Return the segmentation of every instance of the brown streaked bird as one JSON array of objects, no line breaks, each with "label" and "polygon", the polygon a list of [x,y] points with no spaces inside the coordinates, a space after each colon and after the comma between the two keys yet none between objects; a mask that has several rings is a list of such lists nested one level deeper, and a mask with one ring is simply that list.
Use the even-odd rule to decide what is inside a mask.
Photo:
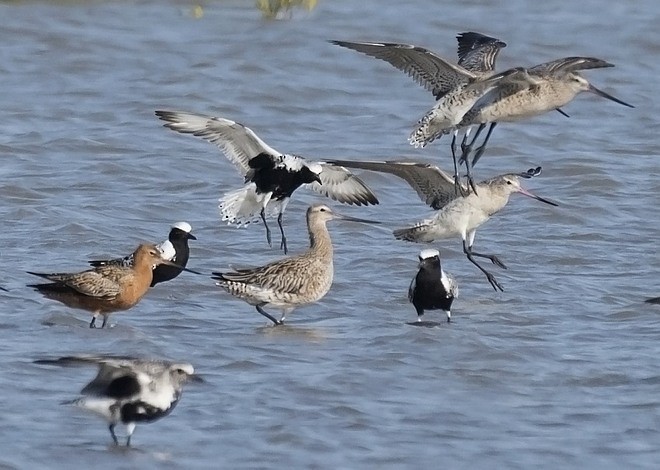
[{"label": "brown streaked bird", "polygon": [[[230,294],[245,301],[256,308],[259,313],[278,325],[284,324],[285,316],[298,307],[316,302],[325,296],[332,285],[334,273],[333,264],[333,247],[326,223],[331,220],[336,219],[367,223],[378,223],[378,222],[346,216],[336,213],[329,206],[320,204],[309,207],[307,211],[307,223],[310,240],[310,248],[302,254],[285,258],[256,268],[239,269],[229,272],[212,272],[215,283]],[[263,309],[268,305],[281,309],[282,314],[279,320]]]},{"label": "brown streaked bird", "polygon": [[152,279],[154,266],[162,264],[178,266],[162,258],[160,250],[154,244],[141,244],[133,254],[133,266],[108,265],[77,273],[43,273],[27,272],[54,282],[43,284],[32,284],[27,286],[34,288],[46,297],[60,302],[72,308],[87,310],[93,312],[93,316],[89,326],[94,329],[96,320],[99,315],[103,315],[103,322],[101,328],[105,327],[110,313],[128,309],[136,305],[149,289]]}]

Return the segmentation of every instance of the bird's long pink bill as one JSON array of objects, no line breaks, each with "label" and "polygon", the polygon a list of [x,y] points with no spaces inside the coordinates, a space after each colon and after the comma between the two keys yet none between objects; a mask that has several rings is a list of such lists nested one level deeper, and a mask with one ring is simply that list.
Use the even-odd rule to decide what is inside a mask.
[{"label": "bird's long pink bill", "polygon": [[619,104],[632,108],[634,108],[634,106],[627,103],[601,90],[590,84],[589,85],[589,91],[590,91],[600,96],[613,101]]},{"label": "bird's long pink bill", "polygon": [[523,188],[520,188],[519,192],[529,197],[545,203],[556,207],[558,204],[554,202],[536,195],[528,191]]}]

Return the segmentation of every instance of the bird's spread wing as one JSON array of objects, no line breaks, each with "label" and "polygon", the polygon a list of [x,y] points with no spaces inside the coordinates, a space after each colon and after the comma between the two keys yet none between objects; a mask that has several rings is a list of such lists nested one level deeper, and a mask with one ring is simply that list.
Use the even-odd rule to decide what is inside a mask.
[{"label": "bird's spread wing", "polygon": [[502,48],[506,47],[507,44],[498,39],[474,32],[461,33],[457,36],[458,46],[458,55],[459,59],[458,64],[467,70],[478,73],[492,72],[495,67],[495,63],[497,56]]},{"label": "bird's spread wing", "polygon": [[389,43],[364,43],[340,41],[330,41],[334,44],[354,50],[385,61],[412,77],[414,81],[432,93],[438,99],[454,88],[475,78],[475,74],[458,65],[454,65],[430,51],[424,48],[412,45]]},{"label": "bird's spread wing", "polygon": [[329,197],[342,203],[360,205],[378,204],[379,202],[375,195],[362,180],[343,167],[327,164],[323,162],[321,165],[323,169],[319,175],[321,183],[316,182],[305,185],[314,191]]},{"label": "bird's spread wing", "polygon": [[585,57],[566,57],[537,65],[528,69],[529,73],[543,75],[558,72],[571,72],[590,69],[600,68],[613,67],[614,65],[603,60],[595,58]]},{"label": "bird's spread wing", "polygon": [[232,120],[192,113],[169,111],[156,111],[156,115],[162,120],[166,122],[165,126],[175,131],[200,137],[218,146],[225,155],[239,170],[244,177],[250,169],[248,162],[256,156],[265,153],[278,157],[281,153],[269,146],[262,140],[249,128]]},{"label": "bird's spread wing", "polygon": [[327,163],[341,166],[389,173],[405,180],[417,193],[423,201],[434,209],[438,210],[457,197],[453,178],[435,165],[414,162],[396,161],[377,162],[373,161],[348,161],[332,160]]}]

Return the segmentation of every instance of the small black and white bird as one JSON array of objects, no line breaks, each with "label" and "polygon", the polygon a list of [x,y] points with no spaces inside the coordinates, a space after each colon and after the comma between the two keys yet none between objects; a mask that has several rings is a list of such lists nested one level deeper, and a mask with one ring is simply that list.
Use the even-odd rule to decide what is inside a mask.
[{"label": "small black and white bird", "polygon": [[120,423],[126,426],[127,435],[126,446],[130,446],[131,438],[137,424],[153,422],[168,415],[176,406],[181,397],[184,384],[189,380],[201,382],[201,378],[195,375],[193,366],[188,363],[175,363],[158,360],[147,360],[128,357],[69,356],[60,358],[35,360],[37,364],[68,366],[89,365],[97,365],[99,369],[96,377],[81,390],[83,397],[62,403],[74,405],[93,412],[106,419],[109,424],[109,430],[115,444],[120,444],[114,429]]},{"label": "small black and white bird", "polygon": [[240,226],[262,219],[266,229],[267,242],[271,245],[271,236],[266,217],[276,215],[282,237],[280,247],[288,253],[282,222],[283,213],[294,191],[300,187],[304,186],[342,203],[359,205],[378,204],[377,198],[369,188],[346,168],[328,165],[324,162],[310,162],[299,156],[279,152],[268,145],[249,128],[232,120],[193,113],[166,111],[156,111],[156,115],[168,124],[164,126],[175,131],[200,137],[216,145],[237,168],[244,178],[245,186],[225,194],[218,202],[223,221]]},{"label": "small black and white bird", "polygon": [[447,322],[451,322],[451,307],[454,300],[458,295],[458,285],[452,277],[443,271],[441,264],[439,251],[435,249],[425,249],[420,252],[419,257],[419,271],[413,279],[410,285],[408,295],[409,300],[414,306],[417,312],[418,317],[417,322],[421,322],[424,314],[425,310],[441,309],[447,314]]},{"label": "small black and white bird", "polygon": [[[197,238],[191,233],[192,229],[191,225],[186,222],[176,222],[171,228],[168,238],[156,246],[161,251],[163,259],[176,263],[179,266],[174,266],[161,264],[154,268],[151,286],[152,287],[159,283],[171,280],[177,277],[186,266],[189,258],[189,251],[188,240],[196,240]],[[130,267],[133,265],[133,254],[121,258],[106,260],[97,260],[89,261],[90,265],[96,267],[110,265],[116,265]]]}]

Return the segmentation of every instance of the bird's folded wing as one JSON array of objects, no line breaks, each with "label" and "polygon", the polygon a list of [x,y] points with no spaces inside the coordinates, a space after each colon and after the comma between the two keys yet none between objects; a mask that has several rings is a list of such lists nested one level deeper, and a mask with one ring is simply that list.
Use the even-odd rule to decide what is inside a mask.
[{"label": "bird's folded wing", "polygon": [[118,283],[113,280],[106,277],[95,271],[87,271],[77,276],[73,277],[65,281],[66,285],[80,293],[91,297],[108,298],[116,297],[120,292],[120,287]]}]

